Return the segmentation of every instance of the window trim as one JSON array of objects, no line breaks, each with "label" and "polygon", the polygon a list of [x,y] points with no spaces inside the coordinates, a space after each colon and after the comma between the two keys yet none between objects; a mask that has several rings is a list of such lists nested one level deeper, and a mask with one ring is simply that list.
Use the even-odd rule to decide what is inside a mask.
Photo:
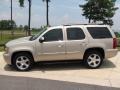
[{"label": "window trim", "polygon": [[[77,41],[84,40],[86,38],[86,34],[85,33],[81,27],[67,27],[66,30],[66,39],[69,41]],[[82,39],[69,40],[68,38],[67,29],[73,29],[71,28],[76,28],[81,30],[83,33],[84,34],[84,38]]]}]

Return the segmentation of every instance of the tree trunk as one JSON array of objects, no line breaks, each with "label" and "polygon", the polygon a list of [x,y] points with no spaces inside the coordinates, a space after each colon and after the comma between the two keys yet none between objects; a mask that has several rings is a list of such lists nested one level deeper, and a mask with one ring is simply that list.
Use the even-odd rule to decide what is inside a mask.
[{"label": "tree trunk", "polygon": [[13,8],[12,4],[13,6],[12,1],[12,0],[11,1],[11,32],[12,38],[14,38],[14,34],[13,25],[12,20],[13,22],[13,13],[12,6]]},{"label": "tree trunk", "polygon": [[91,23],[91,19],[89,19],[88,23],[89,21],[89,25]]},{"label": "tree trunk", "polygon": [[12,0],[11,1],[11,29],[12,27]]},{"label": "tree trunk", "polygon": [[49,5],[47,4],[49,4],[48,0],[46,0],[46,18],[47,26],[49,26]]},{"label": "tree trunk", "polygon": [[30,31],[31,25],[31,0],[27,0],[29,1],[29,13],[28,26],[28,34],[30,37],[31,33],[31,29]]}]

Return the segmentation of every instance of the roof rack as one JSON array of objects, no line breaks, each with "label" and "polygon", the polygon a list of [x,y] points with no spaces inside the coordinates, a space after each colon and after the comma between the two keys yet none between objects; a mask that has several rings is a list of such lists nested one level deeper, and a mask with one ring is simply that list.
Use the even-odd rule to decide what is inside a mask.
[{"label": "roof rack", "polygon": [[77,25],[105,25],[103,24],[65,24],[62,26],[66,26]]}]

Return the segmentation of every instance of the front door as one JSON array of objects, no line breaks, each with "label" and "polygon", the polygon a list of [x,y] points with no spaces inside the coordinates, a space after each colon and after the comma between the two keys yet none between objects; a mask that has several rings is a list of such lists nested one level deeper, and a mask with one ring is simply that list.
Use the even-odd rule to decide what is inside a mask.
[{"label": "front door", "polygon": [[44,42],[40,44],[41,52],[39,56],[40,60],[43,61],[49,61],[53,60],[51,61],[60,60],[64,60],[65,58],[65,43],[63,37],[63,32],[62,28],[57,28],[59,29],[54,29],[50,30],[46,33],[43,35],[43,36],[45,40]]}]

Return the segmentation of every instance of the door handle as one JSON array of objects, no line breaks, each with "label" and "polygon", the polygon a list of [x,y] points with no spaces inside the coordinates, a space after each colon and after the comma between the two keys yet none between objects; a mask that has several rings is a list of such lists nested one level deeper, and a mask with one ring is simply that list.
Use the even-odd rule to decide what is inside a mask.
[{"label": "door handle", "polygon": [[85,42],[81,42],[80,45],[84,45],[83,46],[88,44]]},{"label": "door handle", "polygon": [[82,42],[84,44],[87,42]]},{"label": "door handle", "polygon": [[64,46],[62,45],[58,45],[59,48]]}]

